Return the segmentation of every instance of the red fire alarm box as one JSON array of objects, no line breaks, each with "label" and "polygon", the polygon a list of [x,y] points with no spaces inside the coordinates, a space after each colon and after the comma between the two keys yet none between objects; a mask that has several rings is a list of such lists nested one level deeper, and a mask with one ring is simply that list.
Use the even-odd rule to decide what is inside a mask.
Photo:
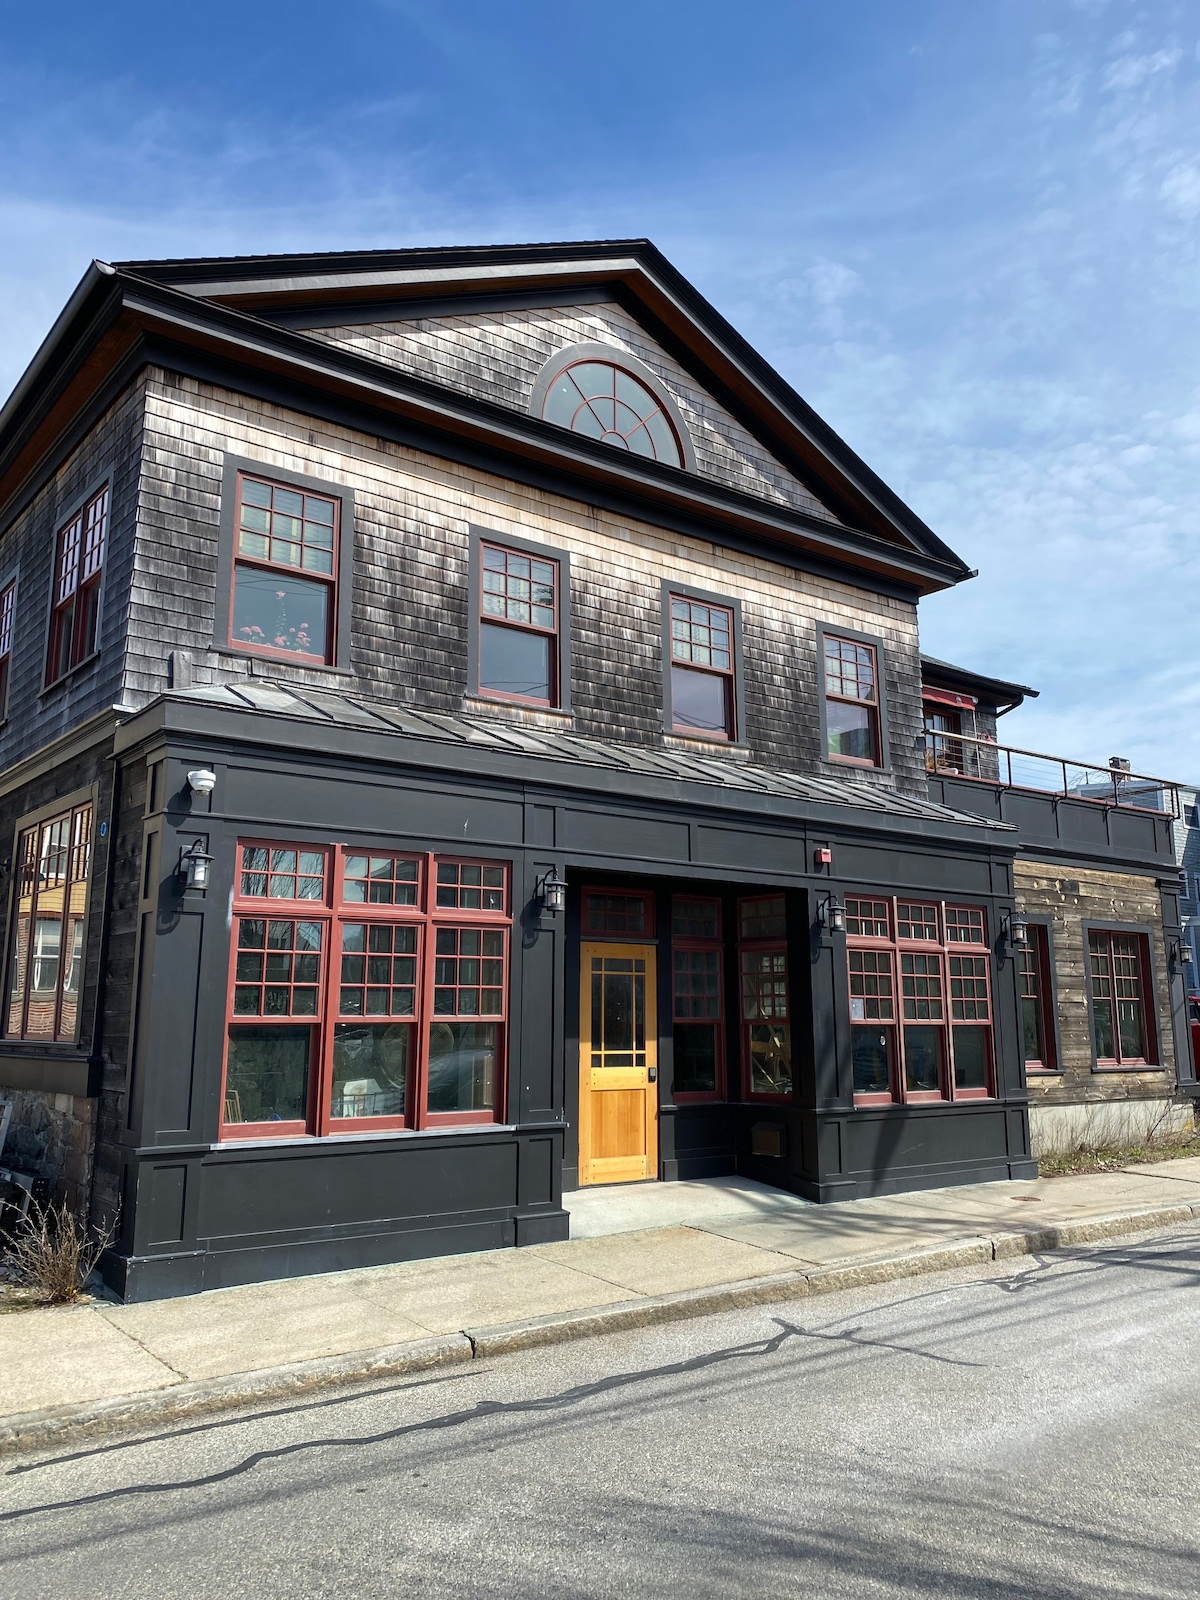
[{"label": "red fire alarm box", "polygon": [[814,863],[818,866],[828,866],[832,864],[833,856],[832,849],[826,846],[816,847],[814,854]]}]

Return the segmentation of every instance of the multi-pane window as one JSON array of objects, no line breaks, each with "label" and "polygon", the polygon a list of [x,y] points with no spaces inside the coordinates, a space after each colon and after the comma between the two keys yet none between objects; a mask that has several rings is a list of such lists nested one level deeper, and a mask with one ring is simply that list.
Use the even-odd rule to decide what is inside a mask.
[{"label": "multi-pane window", "polygon": [[16,585],[15,581],[7,585],[0,594],[0,721],[7,715],[7,710],[15,614]]},{"label": "multi-pane window", "polygon": [[488,1123],[501,1116],[507,1008],[510,927],[507,867],[403,852],[338,850],[302,845],[242,842],[239,851],[223,1126],[225,1138],[332,1133],[423,1126],[444,1122]]},{"label": "multi-pane window", "polygon": [[1027,1072],[1056,1071],[1055,1042],[1051,1004],[1052,984],[1047,929],[1039,924],[1029,924],[1027,932],[1027,944],[1017,949],[1019,989],[1024,1057]]},{"label": "multi-pane window", "polygon": [[785,898],[781,893],[742,899],[738,906],[738,968],[743,1044],[747,1094],[775,1098],[790,1097],[793,1087],[792,1052],[786,943],[787,924]]},{"label": "multi-pane window", "polygon": [[[983,908],[848,896],[846,901],[850,1016],[855,1098],[858,1105],[981,1098],[990,1094],[993,1062],[989,955],[985,945]],[[978,945],[977,954],[962,946]]]},{"label": "multi-pane window", "polygon": [[1156,1057],[1151,1008],[1148,1003],[1148,946],[1143,934],[1092,930],[1088,934],[1089,969],[1095,1053],[1098,1066],[1154,1065]]},{"label": "multi-pane window", "polygon": [[829,758],[869,766],[881,766],[880,709],[877,653],[874,646],[826,633],[824,637],[824,662],[827,744]]},{"label": "multi-pane window", "polygon": [[656,396],[636,376],[609,362],[594,359],[572,363],[559,373],[547,391],[542,412],[546,420],[620,449],[681,467],[684,461],[674,427]]},{"label": "multi-pane window", "polygon": [[240,473],[237,482],[235,547],[230,642],[235,647],[309,663],[328,664],[333,661],[336,603],[340,500]]},{"label": "multi-pane window", "polygon": [[97,631],[109,508],[109,490],[105,486],[56,536],[51,618],[46,675],[47,685],[55,682],[92,655],[97,648]]},{"label": "multi-pane window", "polygon": [[481,545],[481,584],[479,634],[479,689],[481,694],[551,707],[560,704],[558,561],[486,543]]},{"label": "multi-pane window", "polygon": [[720,900],[706,897],[678,896],[672,900],[672,982],[673,1004],[674,1092],[678,1098],[717,1094],[722,1088],[724,1013],[724,957]]},{"label": "multi-pane window", "polygon": [[930,773],[941,772],[962,773],[964,769],[964,747],[961,735],[963,730],[961,712],[926,703],[923,715],[925,734],[926,768]]},{"label": "multi-pane window", "polygon": [[7,1038],[69,1043],[77,1038],[92,830],[92,806],[83,804],[21,832],[17,839],[14,919],[10,930],[9,967],[5,1031]]},{"label": "multi-pane window", "polygon": [[670,599],[671,673],[671,702],[672,724],[676,732],[728,740],[736,738],[733,610],[673,595]]},{"label": "multi-pane window", "polygon": [[587,934],[654,935],[653,901],[647,893],[589,889],[584,892],[583,926]]}]

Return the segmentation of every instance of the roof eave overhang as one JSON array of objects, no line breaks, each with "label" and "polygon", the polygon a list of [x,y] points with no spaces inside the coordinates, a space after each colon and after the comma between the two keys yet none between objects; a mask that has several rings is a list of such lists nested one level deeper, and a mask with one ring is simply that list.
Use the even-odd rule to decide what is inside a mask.
[{"label": "roof eave overhang", "polygon": [[958,558],[936,554],[766,502],[657,463],[642,462],[518,412],[448,390],[351,351],[324,344],[254,316],[124,272],[95,269],[79,287],[83,297],[72,319],[61,318],[0,417],[0,508],[52,446],[70,416],[136,342],[156,339],[203,350],[236,368],[258,368],[301,389],[325,389],[363,406],[398,414],[435,436],[456,436],[504,456],[521,458],[587,485],[620,491],[627,497],[792,548],[828,562],[871,573],[922,595],[949,587],[969,575]]}]

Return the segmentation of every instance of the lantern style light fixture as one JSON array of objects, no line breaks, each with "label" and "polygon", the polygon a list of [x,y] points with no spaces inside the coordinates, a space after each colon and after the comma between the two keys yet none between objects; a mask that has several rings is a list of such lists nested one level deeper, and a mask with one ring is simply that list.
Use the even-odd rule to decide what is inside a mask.
[{"label": "lantern style light fixture", "polygon": [[1029,942],[1028,931],[1028,925],[1025,919],[1016,912],[1012,912],[1004,915],[1001,926],[1002,936],[1009,947],[1022,950],[1028,947]]},{"label": "lantern style light fixture", "polygon": [[846,929],[846,917],[845,908],[835,894],[831,893],[820,897],[817,907],[818,921],[831,933],[843,934]]},{"label": "lantern style light fixture", "polygon": [[181,848],[177,873],[186,889],[203,891],[209,887],[211,865],[214,858],[204,850],[204,841],[197,838],[186,849]]},{"label": "lantern style light fixture", "polygon": [[537,881],[535,895],[543,911],[553,915],[557,914],[565,909],[566,901],[567,883],[558,876],[556,867],[552,866],[549,871],[541,876]]}]

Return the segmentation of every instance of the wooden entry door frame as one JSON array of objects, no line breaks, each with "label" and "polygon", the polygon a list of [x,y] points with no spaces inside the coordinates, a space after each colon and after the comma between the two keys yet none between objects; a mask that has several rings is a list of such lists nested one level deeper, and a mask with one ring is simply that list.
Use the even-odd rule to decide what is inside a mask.
[{"label": "wooden entry door frame", "polygon": [[579,1181],[581,1186],[656,1178],[658,1174],[658,1100],[657,952],[655,944],[587,941],[580,946],[580,1028]]}]

